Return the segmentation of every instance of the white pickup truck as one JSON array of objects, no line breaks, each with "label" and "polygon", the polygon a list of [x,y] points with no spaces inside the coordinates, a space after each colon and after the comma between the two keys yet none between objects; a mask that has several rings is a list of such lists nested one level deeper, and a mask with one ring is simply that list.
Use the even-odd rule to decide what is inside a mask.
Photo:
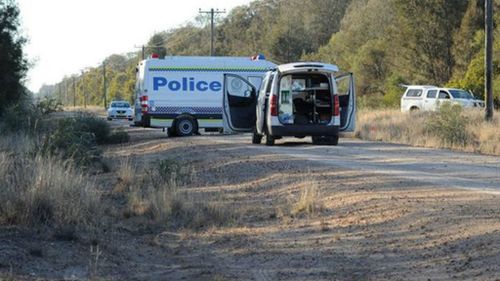
[{"label": "white pickup truck", "polygon": [[401,99],[401,111],[403,112],[423,110],[424,111],[437,111],[442,103],[448,102],[460,105],[465,108],[484,107],[485,105],[484,101],[476,98],[470,93],[464,90],[451,88],[441,88],[434,86],[412,86],[408,86]]}]

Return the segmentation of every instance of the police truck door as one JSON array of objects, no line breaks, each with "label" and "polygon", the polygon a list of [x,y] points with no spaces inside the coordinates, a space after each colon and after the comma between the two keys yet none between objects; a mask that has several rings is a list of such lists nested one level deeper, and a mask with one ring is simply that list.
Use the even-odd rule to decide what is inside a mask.
[{"label": "police truck door", "polygon": [[225,74],[224,77],[223,96],[224,126],[224,131],[229,133],[234,132],[250,132],[255,125],[256,115],[256,100],[257,102],[256,88],[247,80],[237,75],[231,74]]}]

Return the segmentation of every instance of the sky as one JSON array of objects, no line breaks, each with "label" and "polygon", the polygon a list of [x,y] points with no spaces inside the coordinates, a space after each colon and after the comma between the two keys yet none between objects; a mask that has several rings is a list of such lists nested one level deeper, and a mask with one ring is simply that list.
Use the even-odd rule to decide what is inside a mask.
[{"label": "sky", "polygon": [[154,33],[174,28],[193,20],[198,14],[199,9],[208,10],[212,8],[224,9],[228,11],[236,6],[249,3],[251,0],[183,0],[177,1],[165,0],[38,0],[18,0],[21,16],[21,24],[23,33],[29,40],[25,48],[27,56],[34,64],[28,73],[27,87],[36,93],[43,84],[53,84],[61,80],[64,76],[79,73],[86,67],[95,66],[99,64],[108,56],[115,53],[119,54],[134,51],[136,46],[146,43]]}]

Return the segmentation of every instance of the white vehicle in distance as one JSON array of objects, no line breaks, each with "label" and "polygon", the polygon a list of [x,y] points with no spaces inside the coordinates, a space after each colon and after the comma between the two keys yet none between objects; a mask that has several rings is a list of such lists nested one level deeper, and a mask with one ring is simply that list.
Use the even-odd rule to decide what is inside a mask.
[{"label": "white vehicle in distance", "polygon": [[275,67],[274,63],[268,61],[261,55],[250,57],[222,57],[170,56],[160,59],[154,57],[141,61],[137,68],[137,81],[135,91],[135,112],[134,123],[141,126],[167,129],[168,136],[184,136],[196,134],[200,127],[207,131],[220,131],[223,127],[223,98],[224,78],[227,73],[237,75],[249,81],[254,88],[258,89],[266,72]]},{"label": "white vehicle in distance", "polygon": [[133,121],[133,110],[131,107],[129,102],[125,101],[112,101],[107,111],[107,120],[112,121],[110,120],[117,119],[128,119],[129,121]]},{"label": "white vehicle in distance", "polygon": [[441,88],[434,86],[421,86],[413,85],[408,87],[401,99],[401,112],[409,112],[422,110],[423,111],[436,111],[444,103],[448,102],[452,104],[457,104],[465,108],[477,108],[484,107],[485,105],[484,101],[476,98],[470,93],[464,90],[451,88]]},{"label": "white vehicle in distance", "polygon": [[311,135],[313,143],[337,145],[340,132],[353,132],[355,125],[355,102],[354,81],[352,73],[341,73],[336,65],[314,62],[301,62],[280,65],[267,73],[258,92],[251,83],[242,77],[230,74],[225,75],[224,92],[224,102],[225,126],[236,132],[253,132],[252,143],[259,144],[264,136],[266,145],[273,145],[277,139],[287,136],[301,138]]}]

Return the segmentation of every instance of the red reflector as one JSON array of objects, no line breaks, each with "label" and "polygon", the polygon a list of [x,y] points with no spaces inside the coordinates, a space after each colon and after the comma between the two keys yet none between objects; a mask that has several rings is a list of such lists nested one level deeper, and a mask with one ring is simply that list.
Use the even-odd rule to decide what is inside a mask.
[{"label": "red reflector", "polygon": [[142,96],[140,97],[141,107],[141,111],[144,112],[148,112],[148,96]]},{"label": "red reflector", "polygon": [[277,96],[275,95],[271,95],[270,100],[270,110],[271,116],[278,116],[277,100]]},{"label": "red reflector", "polygon": [[339,98],[337,94],[336,96],[335,94],[334,99],[333,116],[338,116],[340,115],[339,102]]},{"label": "red reflector", "polygon": [[156,59],[160,58],[159,57],[159,54],[155,53],[152,53],[151,58]]}]

